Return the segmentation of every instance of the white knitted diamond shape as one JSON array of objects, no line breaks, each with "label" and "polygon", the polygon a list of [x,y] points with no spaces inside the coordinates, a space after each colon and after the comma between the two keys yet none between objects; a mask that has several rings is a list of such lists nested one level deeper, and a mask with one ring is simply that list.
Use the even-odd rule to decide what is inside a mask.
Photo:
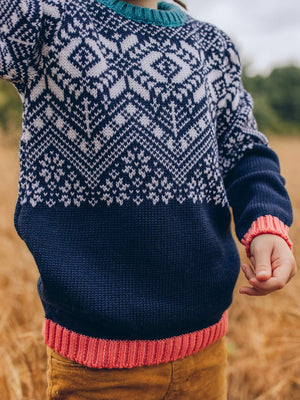
[{"label": "white knitted diamond shape", "polygon": [[[153,51],[148,54],[142,59],[140,64],[144,71],[154,78],[158,82],[165,83],[169,81],[173,83],[181,83],[185,81],[191,73],[191,69],[188,63],[187,63],[175,54],[170,52],[162,53],[158,51]],[[168,64],[168,70],[173,72],[173,76],[169,76],[167,69],[167,62]],[[161,58],[164,61],[160,61]],[[176,72],[174,75],[174,70]],[[175,69],[174,64],[176,67]]]},{"label": "white knitted diamond shape", "polygon": [[59,56],[59,64],[61,68],[68,73],[71,77],[76,78],[82,77],[82,71],[85,71],[87,77],[97,77],[103,73],[107,69],[107,65],[104,57],[98,45],[95,41],[90,38],[75,38],[69,42],[68,45],[63,48]]}]

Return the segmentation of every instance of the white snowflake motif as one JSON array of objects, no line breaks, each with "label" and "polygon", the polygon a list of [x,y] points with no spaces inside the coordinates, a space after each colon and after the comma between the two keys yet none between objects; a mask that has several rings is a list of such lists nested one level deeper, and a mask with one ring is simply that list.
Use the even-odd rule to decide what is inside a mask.
[{"label": "white snowflake motif", "polygon": [[[126,154],[122,157],[120,162],[116,164],[116,168],[112,169],[105,180],[105,184],[99,185],[103,192],[101,199],[106,201],[108,205],[114,201],[121,205],[127,200],[131,200],[138,205],[142,203],[145,199],[149,199],[155,204],[161,200],[167,204],[170,198],[174,197],[172,193],[173,184],[165,177],[162,169],[150,166],[151,156],[146,156],[143,149],[132,148],[132,150],[128,150]],[[149,182],[149,177],[151,178]]]},{"label": "white snowflake motif", "polygon": [[66,177],[64,183],[64,185],[59,187],[60,191],[60,196],[58,200],[59,202],[63,202],[65,207],[66,207],[71,204],[72,200],[74,204],[78,207],[79,207],[81,203],[85,201],[86,199],[83,194],[84,192],[84,188],[85,187],[81,186],[79,178],[77,176],[74,171],[71,171]]},{"label": "white snowflake motif", "polygon": [[105,184],[100,185],[100,187],[104,193],[101,195],[100,199],[107,202],[107,205],[109,205],[115,200],[118,204],[122,205],[125,200],[129,200],[128,194],[125,193],[131,185],[124,183],[124,178],[119,176],[119,171],[113,169],[109,174],[110,177],[105,179]]},{"label": "white snowflake motif", "polygon": [[53,152],[48,153],[50,154],[45,153],[44,155],[44,159],[39,161],[42,167],[43,167],[40,172],[39,175],[43,177],[50,190],[53,190],[57,185],[57,183],[64,174],[63,168],[62,167],[64,163],[64,160],[60,159],[58,154],[54,155],[53,156]]},{"label": "white snowflake motif", "polygon": [[[43,201],[42,194],[46,199],[46,203],[50,208],[58,202],[64,203],[65,208],[73,203],[78,206],[87,199],[83,195],[85,187],[81,185],[79,177],[71,168],[71,166],[66,164],[66,160],[60,158],[59,154],[52,151],[44,154],[42,159],[38,162],[42,167],[38,175],[44,179],[39,182],[34,179],[30,186],[30,187],[34,193],[30,200],[32,205],[35,206],[39,202]],[[45,187],[41,187],[41,183],[44,183]]]},{"label": "white snowflake motif", "polygon": [[166,204],[168,204],[169,200],[175,196],[172,193],[173,185],[171,181],[170,183],[165,175],[162,179],[160,177],[163,173],[162,169],[158,169],[155,173],[158,177],[159,178],[153,177],[152,176],[151,182],[146,184],[149,190],[149,193],[147,197],[148,198],[152,200],[153,204],[155,204],[160,201],[160,199]]},{"label": "white snowflake motif", "polygon": [[189,182],[187,182],[188,192],[187,197],[192,199],[194,204],[195,203],[200,200],[202,204],[204,197],[205,199],[205,190],[207,186],[207,185],[204,181],[204,180],[203,176],[197,179],[193,176]]}]

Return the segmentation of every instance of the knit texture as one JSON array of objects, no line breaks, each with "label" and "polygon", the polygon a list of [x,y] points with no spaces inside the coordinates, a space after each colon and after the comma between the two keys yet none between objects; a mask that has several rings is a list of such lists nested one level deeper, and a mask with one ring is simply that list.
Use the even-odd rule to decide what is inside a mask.
[{"label": "knit texture", "polygon": [[152,364],[186,356],[212,343],[226,333],[227,313],[240,267],[240,259],[230,228],[232,207],[237,237],[245,246],[248,256],[251,239],[261,233],[270,232],[280,236],[293,248],[287,233],[293,218],[291,205],[277,155],[269,146],[266,136],[257,129],[251,96],[243,89],[239,53],[229,36],[212,24],[196,20],[173,4],[159,1],[157,10],[134,6],[118,0],[3,0],[0,11],[0,76],[14,84],[23,100],[23,126],[19,155],[20,167],[19,190],[14,219],[16,230],[31,251],[39,270],[38,290],[45,312],[44,338],[46,344],[62,354],[88,366],[118,368]]},{"label": "knit texture", "polygon": [[226,310],[224,314],[219,322],[202,330],[166,339],[156,340],[134,340],[130,341],[112,340],[93,338],[70,331],[46,318],[44,322],[43,331],[45,337],[45,342],[48,346],[67,358],[92,368],[129,368],[146,365],[158,364],[176,360],[198,352],[219,339],[225,335],[228,327],[228,316]]}]

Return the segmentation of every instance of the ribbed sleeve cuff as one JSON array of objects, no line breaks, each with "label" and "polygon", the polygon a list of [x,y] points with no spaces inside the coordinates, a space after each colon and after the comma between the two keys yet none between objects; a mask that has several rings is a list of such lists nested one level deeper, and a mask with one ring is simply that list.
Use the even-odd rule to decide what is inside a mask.
[{"label": "ribbed sleeve cuff", "polygon": [[241,242],[245,247],[246,253],[249,258],[251,256],[250,251],[250,246],[251,242],[254,237],[264,233],[268,233],[277,235],[281,237],[285,240],[292,251],[293,249],[293,244],[291,240],[288,235],[289,227],[282,222],[278,217],[270,215],[266,215],[258,218],[252,223],[250,228],[241,240]]}]

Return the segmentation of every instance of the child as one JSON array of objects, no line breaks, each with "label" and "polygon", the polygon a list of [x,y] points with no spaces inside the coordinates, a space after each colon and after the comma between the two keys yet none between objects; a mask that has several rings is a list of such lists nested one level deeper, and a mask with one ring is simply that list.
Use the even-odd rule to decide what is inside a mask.
[{"label": "child", "polygon": [[19,192],[14,219],[16,229],[34,257],[39,271],[38,290],[45,312],[43,334],[48,353],[48,399],[226,399],[226,350],[227,312],[240,268],[239,254],[230,230],[230,206],[232,207],[237,237],[244,246],[252,264],[241,265],[252,287],[240,288],[240,294],[265,295],[283,287],[297,271],[288,231],[293,219],[291,204],[280,169],[278,157],[270,147],[264,134],[258,131],[252,110],[252,99],[242,86],[240,60],[237,50],[229,36],[212,24],[196,20],[176,4],[157,0],[3,0],[0,11],[0,77],[12,81],[23,101],[23,127],[19,155],[20,165]]}]

